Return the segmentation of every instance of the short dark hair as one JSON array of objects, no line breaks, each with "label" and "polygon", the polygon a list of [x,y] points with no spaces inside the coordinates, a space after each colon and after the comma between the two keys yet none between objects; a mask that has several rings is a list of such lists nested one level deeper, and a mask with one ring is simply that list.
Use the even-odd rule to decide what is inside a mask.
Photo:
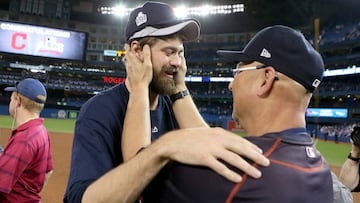
[{"label": "short dark hair", "polygon": [[152,46],[159,40],[165,40],[165,41],[169,39],[176,38],[180,38],[183,42],[185,38],[185,36],[183,35],[178,33],[174,34],[165,36],[161,36],[153,37],[154,36],[139,38],[140,39],[135,39],[128,43],[131,44],[131,42],[135,40],[139,42],[140,46],[141,47],[142,47],[146,44],[147,44],[151,47]]}]

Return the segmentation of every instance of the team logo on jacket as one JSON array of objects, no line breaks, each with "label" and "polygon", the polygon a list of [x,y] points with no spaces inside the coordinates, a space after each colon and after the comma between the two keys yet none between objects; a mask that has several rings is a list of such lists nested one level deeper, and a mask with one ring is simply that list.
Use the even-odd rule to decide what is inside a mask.
[{"label": "team logo on jacket", "polygon": [[312,147],[306,147],[306,153],[308,158],[315,158],[316,157],[316,153],[314,148]]}]

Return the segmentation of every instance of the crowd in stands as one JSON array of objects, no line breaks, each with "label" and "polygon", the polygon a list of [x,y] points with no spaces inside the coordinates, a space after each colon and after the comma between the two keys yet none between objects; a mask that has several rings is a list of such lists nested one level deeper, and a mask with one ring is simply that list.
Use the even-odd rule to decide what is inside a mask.
[{"label": "crowd in stands", "polygon": [[200,65],[195,65],[195,67],[191,66],[188,67],[190,67],[188,70],[187,75],[190,76],[209,77],[232,77],[233,75],[231,71],[231,69],[235,68],[235,64],[234,64],[223,68],[223,67],[220,68],[213,65],[204,65],[200,67],[198,66]]},{"label": "crowd in stands", "polygon": [[332,140],[336,142],[341,141],[349,141],[350,139],[350,135],[353,130],[353,129],[355,126],[359,126],[360,123],[342,123],[344,124],[340,124],[324,125],[320,126],[320,136],[318,137],[322,138],[327,141],[328,140]]},{"label": "crowd in stands", "polygon": [[225,115],[231,115],[232,113],[232,103],[228,104],[228,103],[223,104],[219,104],[219,103],[207,105],[200,102],[196,102],[198,108],[200,113],[206,113],[208,114],[220,116]]},{"label": "crowd in stands", "polygon": [[1,83],[6,84],[12,85],[21,80],[23,78],[19,75],[13,74],[12,73],[8,71],[0,70],[0,79]]},{"label": "crowd in stands", "polygon": [[355,89],[353,90],[357,89],[356,84],[348,84],[351,82],[347,81],[324,81],[321,85],[321,90],[319,87],[319,92],[328,92],[343,91],[350,90]]},{"label": "crowd in stands", "polygon": [[193,97],[197,98],[231,98],[231,93],[229,89],[228,88],[229,83],[227,82],[219,82],[215,83],[207,83],[207,85],[204,85],[204,83],[188,83],[188,87],[190,90]]},{"label": "crowd in stands", "polygon": [[326,45],[331,44],[340,43],[348,41],[359,40],[360,38],[360,22],[356,23],[348,24],[342,24],[336,25],[336,26],[329,29],[323,29],[321,35],[320,45]]},{"label": "crowd in stands", "polygon": [[319,93],[330,92],[344,91],[349,92],[355,91],[356,92],[360,92],[360,83],[358,82],[359,78],[351,79],[348,76],[347,78],[341,79],[328,80],[324,79],[319,88]]},{"label": "crowd in stands", "polygon": [[74,107],[76,109],[80,109],[83,104],[91,97],[79,96],[75,96],[77,97],[71,97],[65,98],[65,97],[58,99],[55,101],[54,102],[57,106],[66,107]]}]

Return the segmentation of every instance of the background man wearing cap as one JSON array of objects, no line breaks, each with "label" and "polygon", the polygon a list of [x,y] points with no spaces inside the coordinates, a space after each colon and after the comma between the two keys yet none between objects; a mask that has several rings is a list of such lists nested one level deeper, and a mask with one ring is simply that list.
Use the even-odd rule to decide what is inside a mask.
[{"label": "background man wearing cap", "polygon": [[353,192],[360,192],[360,166],[359,168],[360,162],[360,126],[355,126],[352,133],[351,132],[352,149],[342,167],[339,176],[339,178],[343,184],[344,184]]},{"label": "background man wearing cap", "polygon": [[[252,164],[262,172],[262,177],[257,180],[236,169],[238,173],[242,174],[242,180],[237,183],[228,181],[208,168],[188,165],[175,162],[169,166],[161,178],[164,184],[151,184],[147,189],[153,193],[144,196],[145,202],[169,202],[173,203],[188,202],[205,202],[209,203],[228,202],[314,202],[352,202],[351,194],[340,201],[335,201],[334,197],[332,175],[328,165],[314,145],[312,140],[306,129],[305,113],[313,92],[322,80],[324,65],[321,57],[306,40],[301,33],[285,26],[271,26],[258,32],[242,51],[217,51],[221,55],[239,63],[234,71],[234,80],[230,83],[229,88],[233,94],[233,117],[248,133],[247,139],[260,147],[271,163],[269,167],[261,167],[257,163]],[[344,187],[342,187],[343,192],[349,195],[349,191]],[[335,183],[339,183],[335,176]]]},{"label": "background man wearing cap", "polygon": [[[95,96],[83,105],[76,123],[69,181],[63,202],[134,202],[145,187],[161,169],[171,159],[191,164],[205,165],[210,167],[230,180],[238,181],[240,177],[216,159],[218,158],[228,161],[253,176],[258,178],[261,174],[255,168],[244,162],[238,154],[244,155],[262,165],[266,165],[268,161],[256,146],[224,130],[209,128],[197,110],[186,87],[184,80],[186,69],[184,54],[183,41],[195,40],[200,34],[198,21],[190,19],[181,21],[176,18],[168,4],[154,2],[148,2],[131,12],[126,29],[126,49],[127,53],[125,63],[129,75],[126,82],[115,86]],[[151,141],[163,134],[174,129],[202,126],[201,130],[187,130],[183,133],[175,133],[163,136],[150,145]],[[143,138],[143,134],[136,134],[123,127],[124,120],[132,127],[141,126],[147,136]],[[234,147],[235,140],[243,143],[242,147]],[[133,157],[141,147],[146,147],[139,154]],[[141,122],[144,116],[148,119],[146,123]],[[129,111],[133,112],[129,117],[124,114]],[[128,133],[135,136],[123,137]],[[202,134],[197,136],[194,132]],[[241,159],[243,164],[238,164]]]},{"label": "background man wearing cap", "polygon": [[41,198],[39,194],[44,186],[53,169],[53,162],[51,153],[50,140],[48,133],[43,124],[43,119],[39,117],[45,103],[47,95],[45,88],[37,79],[28,78],[23,80],[14,87],[8,87],[4,90],[12,92],[10,100],[9,109],[10,115],[14,118],[15,126],[9,141],[0,157],[0,202],[41,202]]}]

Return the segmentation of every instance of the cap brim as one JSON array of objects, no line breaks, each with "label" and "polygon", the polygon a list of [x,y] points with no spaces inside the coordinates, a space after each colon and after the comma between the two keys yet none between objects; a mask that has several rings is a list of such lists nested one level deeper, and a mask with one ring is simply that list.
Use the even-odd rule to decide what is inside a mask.
[{"label": "cap brim", "polygon": [[17,91],[16,87],[7,87],[3,90],[5,91],[14,92],[12,91]]},{"label": "cap brim", "polygon": [[243,52],[242,51],[224,50],[218,50],[217,53],[220,56],[228,60],[239,62],[246,61],[250,61],[254,60],[254,59],[248,56]]},{"label": "cap brim", "polygon": [[134,35],[129,38],[129,40],[139,38],[150,36],[165,36],[177,33],[180,33],[184,35],[185,39],[185,41],[193,41],[197,39],[199,37],[200,33],[200,28],[198,23],[194,20],[188,20],[168,27],[163,28],[147,27],[146,27],[138,32],[134,33]]}]

